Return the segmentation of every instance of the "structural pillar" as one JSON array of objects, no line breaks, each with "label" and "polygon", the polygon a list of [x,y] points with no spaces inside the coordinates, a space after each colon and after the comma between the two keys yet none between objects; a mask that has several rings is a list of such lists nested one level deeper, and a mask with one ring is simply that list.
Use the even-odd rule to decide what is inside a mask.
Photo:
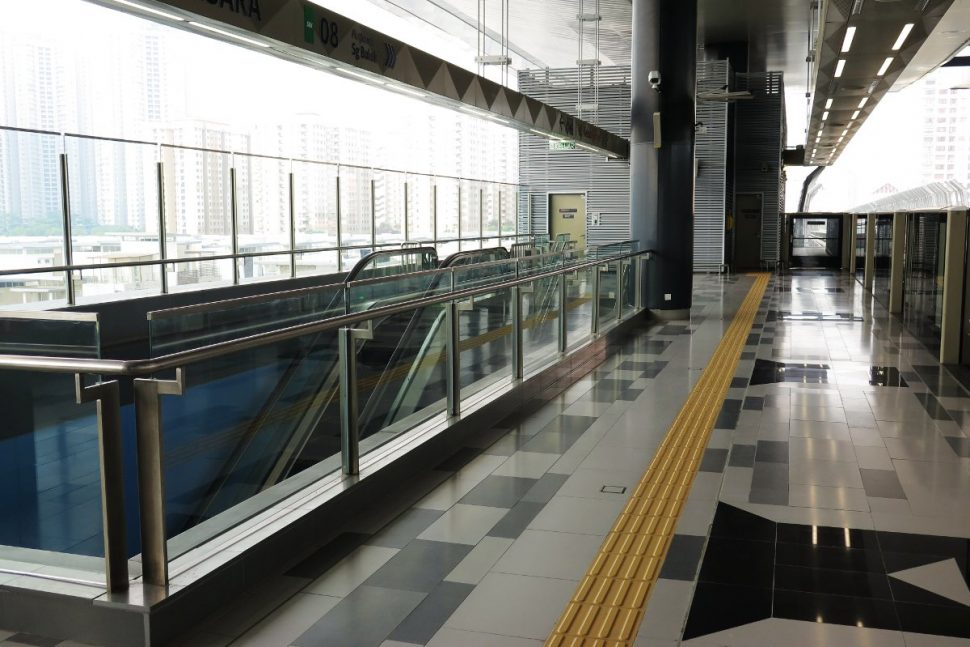
[{"label": "structural pillar", "polygon": [[867,216],[866,233],[865,256],[864,276],[863,285],[865,290],[871,292],[873,287],[875,263],[875,248],[876,228],[877,214],[870,214]]},{"label": "structural pillar", "polygon": [[889,310],[890,314],[901,314],[903,307],[903,288],[906,218],[907,213],[895,213],[893,217],[892,234],[892,241]]},{"label": "structural pillar", "polygon": [[855,278],[857,260],[856,259],[857,235],[857,221],[858,217],[854,214],[848,214],[847,218],[848,218],[850,225],[849,237],[848,237],[850,252],[848,270],[851,277]]},{"label": "structural pillar", "polygon": [[962,328],[965,267],[963,262],[967,230],[967,210],[950,210],[947,216],[943,294],[943,303],[940,352],[940,364],[956,364],[960,362],[960,347]]},{"label": "structural pillar", "polygon": [[842,214],[841,220],[842,236],[841,234],[842,248],[842,262],[841,269],[847,270],[851,267],[852,261],[855,251],[852,241],[853,236],[851,232],[854,228],[854,217],[850,214]]},{"label": "structural pillar", "polygon": [[[693,271],[694,159],[697,0],[633,0],[631,152],[631,226],[633,238],[639,241],[642,249],[654,251],[643,281],[644,305],[659,316],[670,319],[688,317],[691,304]],[[660,89],[655,89],[648,79],[652,71],[660,71]]]}]

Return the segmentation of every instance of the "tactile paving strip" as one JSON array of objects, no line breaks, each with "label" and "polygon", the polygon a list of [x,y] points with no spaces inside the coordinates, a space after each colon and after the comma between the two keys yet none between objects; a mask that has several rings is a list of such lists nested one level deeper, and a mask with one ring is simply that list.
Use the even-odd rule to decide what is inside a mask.
[{"label": "tactile paving strip", "polygon": [[657,453],[601,547],[599,552],[546,643],[547,647],[617,647],[631,645],[641,622],[649,595],[658,577],[678,519],[701,461],[717,416],[721,407],[769,280],[769,274],[755,274],[755,282],[722,339],[706,369],[671,426]]}]

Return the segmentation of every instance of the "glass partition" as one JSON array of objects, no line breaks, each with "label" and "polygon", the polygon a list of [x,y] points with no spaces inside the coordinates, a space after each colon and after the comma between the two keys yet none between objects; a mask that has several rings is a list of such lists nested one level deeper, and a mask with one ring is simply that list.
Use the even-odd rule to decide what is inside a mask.
[{"label": "glass partition", "polygon": [[938,354],[941,342],[944,270],[948,260],[945,253],[947,213],[908,213],[903,305],[903,321],[913,334],[932,352]]},{"label": "glass partition", "polygon": [[891,261],[892,251],[893,215],[879,215],[876,220],[876,231],[873,285],[872,291],[875,298],[887,308],[889,305]]},{"label": "glass partition", "polygon": [[404,173],[397,173],[383,171],[374,173],[374,192],[375,236],[378,244],[403,242],[407,239],[405,228],[405,203],[406,199],[405,178]]},{"label": "glass partition", "polygon": [[366,246],[373,244],[373,219],[374,191],[373,173],[368,169],[349,167],[340,167],[340,231],[342,247]]}]

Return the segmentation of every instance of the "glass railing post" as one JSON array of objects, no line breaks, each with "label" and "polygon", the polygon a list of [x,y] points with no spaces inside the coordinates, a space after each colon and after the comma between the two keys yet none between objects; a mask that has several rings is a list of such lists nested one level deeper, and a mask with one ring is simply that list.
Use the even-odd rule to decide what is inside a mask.
[{"label": "glass railing post", "polygon": [[[68,158],[66,151],[59,155],[61,188],[62,226],[64,241],[63,247],[64,253],[64,265],[69,268],[73,265],[73,243],[71,213]],[[73,274],[71,269],[66,269],[66,296],[68,305],[74,305],[76,301],[75,289],[73,282]]]},{"label": "glass railing post", "polygon": [[617,269],[617,282],[615,299],[616,313],[616,318],[618,322],[622,321],[623,310],[623,306],[626,297],[625,292],[625,278],[628,271],[628,265],[627,261],[617,261],[616,265]]},{"label": "glass railing post", "polygon": [[524,359],[523,354],[523,323],[522,319],[523,313],[522,293],[521,286],[517,285],[511,289],[512,304],[511,305],[512,333],[512,361],[513,379],[517,380],[521,380],[523,376]]},{"label": "glass railing post", "polygon": [[297,277],[296,258],[296,225],[295,202],[295,177],[292,169],[288,174],[288,211],[289,233],[289,243],[291,267],[290,274],[291,278]]},{"label": "glass railing post", "polygon": [[338,332],[339,356],[339,373],[342,469],[345,475],[355,475],[359,473],[359,461],[360,455],[358,413],[356,334],[353,328],[341,328]]},{"label": "glass railing post", "polygon": [[565,273],[559,275],[559,305],[558,338],[558,349],[560,353],[565,353],[567,348],[567,297],[567,277]]},{"label": "glass railing post", "polygon": [[638,255],[634,260],[635,276],[634,275],[635,293],[635,309],[638,313],[643,310],[643,297],[642,293],[644,274],[643,257]]},{"label": "glass railing post", "polygon": [[592,267],[593,280],[592,291],[593,297],[591,311],[592,318],[591,329],[591,334],[596,335],[599,331],[600,294],[600,284],[601,286],[600,276],[601,268],[598,264]]},{"label": "glass railing post", "polygon": [[175,380],[134,379],[134,396],[136,415],[136,426],[143,580],[148,584],[163,586],[168,585],[168,564],[162,438],[163,429],[160,396],[165,395],[182,395],[184,388],[184,371],[178,368]]},{"label": "glass railing post", "polygon": [[106,586],[109,592],[127,589],[129,584],[124,495],[124,477],[120,409],[120,392],[118,381],[105,382],[85,387],[81,373],[75,376],[77,404],[97,401],[98,438],[101,494]]},{"label": "glass railing post", "polygon": [[235,165],[234,167],[235,160],[233,155],[230,170],[230,211],[231,223],[230,221],[232,260],[232,267],[233,285],[239,285],[240,281],[238,256],[239,252],[238,207],[237,190],[237,179]]},{"label": "glass railing post", "polygon": [[167,257],[167,238],[165,214],[165,199],[164,164],[160,159],[157,163],[157,198],[159,245],[160,260],[163,261],[160,266],[160,272],[161,290],[162,294],[168,294],[169,290],[167,271],[167,266],[164,262]]},{"label": "glass railing post", "polygon": [[447,384],[447,408],[449,417],[456,417],[460,415],[460,388],[461,384],[460,377],[460,316],[457,301],[453,300],[446,303],[446,320]]}]

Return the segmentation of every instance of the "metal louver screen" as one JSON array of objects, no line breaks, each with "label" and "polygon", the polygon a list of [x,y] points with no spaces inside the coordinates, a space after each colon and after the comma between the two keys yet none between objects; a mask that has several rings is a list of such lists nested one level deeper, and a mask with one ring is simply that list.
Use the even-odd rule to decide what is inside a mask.
[{"label": "metal louver screen", "polygon": [[775,263],[779,260],[781,217],[784,210],[782,184],[782,154],[785,138],[783,73],[777,72],[736,74],[736,90],[749,90],[755,97],[751,100],[737,102],[735,194],[762,194],[762,223],[761,260],[768,263]]},{"label": "metal louver screen", "polygon": [[[696,120],[705,126],[695,137],[695,157],[698,173],[695,183],[695,206],[693,263],[695,272],[708,272],[719,271],[724,263],[726,201],[727,191],[728,115],[728,102],[698,100],[696,104]],[[698,61],[696,89],[698,93],[722,90],[729,84],[730,65],[728,61]]]},{"label": "metal louver screen", "polygon": [[[592,226],[587,222],[587,244],[597,244],[630,239],[630,182],[628,161],[606,161],[603,157],[581,150],[550,151],[549,140],[538,136],[519,134],[520,181],[523,186],[523,194],[520,200],[520,230],[536,234],[547,234],[549,230],[547,201],[549,193],[587,193],[587,213],[600,215],[600,226]],[[629,66],[601,66],[595,73],[589,68],[576,68],[527,70],[518,72],[519,91],[625,138],[630,134],[631,95]],[[578,111],[578,104],[595,104],[597,109]]]}]

